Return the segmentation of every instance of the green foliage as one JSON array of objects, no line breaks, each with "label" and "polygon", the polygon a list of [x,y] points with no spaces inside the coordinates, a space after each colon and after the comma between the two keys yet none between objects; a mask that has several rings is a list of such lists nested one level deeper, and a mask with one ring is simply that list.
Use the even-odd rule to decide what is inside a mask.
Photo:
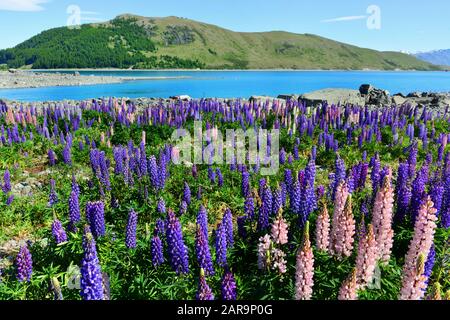
[{"label": "green foliage", "polygon": [[19,67],[32,64],[34,69],[49,68],[97,68],[106,67],[127,68],[140,62],[144,62],[147,58],[140,52],[145,51],[151,52],[155,50],[155,45],[146,35],[143,29],[132,22],[132,20],[114,19],[109,26],[101,26],[83,25],[78,29],[72,29],[65,27],[48,30],[20,44],[14,48],[0,51],[0,63],[6,63],[11,67]]}]

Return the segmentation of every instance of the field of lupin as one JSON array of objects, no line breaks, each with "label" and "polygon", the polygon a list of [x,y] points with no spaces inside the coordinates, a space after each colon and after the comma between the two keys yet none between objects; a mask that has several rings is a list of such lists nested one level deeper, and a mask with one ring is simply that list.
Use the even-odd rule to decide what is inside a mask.
[{"label": "field of lupin", "polygon": [[[415,107],[407,105],[378,108],[328,105],[309,107],[295,101],[266,100],[261,102],[204,100],[162,102],[144,108],[125,102],[111,99],[72,106],[62,103],[43,106],[0,105],[0,169],[2,190],[0,200],[0,299],[57,300],[115,300],[119,299],[168,300],[287,300],[392,300],[450,300],[450,146],[450,111]],[[226,157],[213,141],[220,131],[224,137],[227,129],[254,131],[279,129],[279,150],[272,150],[271,134],[258,143],[259,153],[256,163],[240,163],[233,155],[231,163],[174,163],[176,141],[172,132],[182,128],[193,134],[195,121],[201,121],[204,131],[211,129],[200,147],[211,155]],[[262,175],[272,152],[278,152],[279,169],[272,175]]]}]

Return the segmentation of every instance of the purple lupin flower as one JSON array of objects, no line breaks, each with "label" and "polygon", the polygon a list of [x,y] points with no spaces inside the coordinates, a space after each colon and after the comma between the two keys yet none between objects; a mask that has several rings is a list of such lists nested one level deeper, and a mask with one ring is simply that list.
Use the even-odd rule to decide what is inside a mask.
[{"label": "purple lupin flower", "polygon": [[397,180],[395,192],[397,204],[397,209],[395,217],[395,221],[399,222],[403,221],[403,220],[407,213],[411,198],[411,192],[409,182],[408,183],[409,177],[409,163],[401,163],[398,169]]},{"label": "purple lupin flower", "polygon": [[83,257],[80,270],[81,275],[80,282],[81,291],[80,292],[81,297],[85,300],[103,300],[104,296],[102,281],[102,274],[100,264],[97,256],[96,243],[94,238],[90,230],[89,226],[85,226],[84,230],[83,243]]},{"label": "purple lupin flower", "polygon": [[180,207],[179,210],[179,216],[180,216],[186,213],[188,209],[188,205],[185,201],[181,201]]},{"label": "purple lupin flower", "polygon": [[66,144],[63,150],[62,155],[64,163],[70,165],[72,164],[71,155],[70,147],[69,144]]},{"label": "purple lupin flower", "polygon": [[450,205],[446,210],[441,213],[441,217],[440,224],[443,228],[448,229],[450,228]]},{"label": "purple lupin flower", "polygon": [[273,199],[272,193],[270,187],[265,183],[262,189],[262,204],[260,208],[259,209],[259,213],[257,227],[260,231],[265,229],[269,227],[269,216],[272,212],[272,197]]},{"label": "purple lupin flower", "polygon": [[104,208],[104,204],[101,200],[96,202],[88,202],[86,205],[86,216],[91,228],[92,233],[96,239],[97,238],[105,235],[105,231]]},{"label": "purple lupin flower", "polygon": [[224,182],[222,173],[221,172],[220,168],[217,168],[216,170],[217,182],[219,187],[222,187]]},{"label": "purple lupin flower", "polygon": [[208,218],[206,208],[202,205],[201,204],[197,217],[197,224],[198,224],[205,235],[206,238],[208,238]]},{"label": "purple lupin flower", "polygon": [[205,273],[203,269],[201,269],[198,290],[196,296],[197,301],[198,300],[214,300],[214,296],[211,289],[206,282],[205,275]]},{"label": "purple lupin flower", "polygon": [[157,235],[161,238],[163,238],[166,232],[166,224],[164,220],[159,218],[156,221],[155,231]]},{"label": "purple lupin flower", "polygon": [[50,183],[51,188],[49,196],[48,206],[52,207],[54,205],[58,202],[58,197],[55,190],[55,180],[51,178]]},{"label": "purple lupin flower", "polygon": [[418,150],[417,141],[414,141],[412,146],[410,147],[408,159],[408,163],[409,167],[408,172],[409,179],[412,179],[414,176],[416,169],[417,160]]},{"label": "purple lupin flower", "polygon": [[69,231],[74,232],[78,231],[77,230],[76,225],[81,219],[80,213],[79,200],[77,192],[73,190],[70,196],[68,201],[69,217]]},{"label": "purple lupin flower", "polygon": [[296,181],[293,186],[292,190],[290,194],[290,208],[291,212],[295,214],[299,214],[300,212],[301,192],[302,194],[301,187],[299,181]]},{"label": "purple lupin flower", "polygon": [[71,188],[72,192],[75,192],[79,198],[80,194],[80,190],[79,186],[76,181],[75,175],[73,173],[72,178],[72,183]]},{"label": "purple lupin flower", "polygon": [[184,243],[181,225],[174,213],[170,208],[167,213],[166,232],[167,245],[169,254],[170,264],[172,268],[178,275],[183,274],[189,273],[189,266],[187,248]]},{"label": "purple lupin flower", "polygon": [[14,195],[10,195],[7,199],[6,201],[6,205],[9,206],[11,205],[14,199]]},{"label": "purple lupin flower", "polygon": [[149,162],[148,169],[150,177],[150,181],[153,188],[158,189],[160,188],[160,185],[158,171],[158,167],[156,159],[153,155],[149,157]]},{"label": "purple lupin flower", "polygon": [[192,176],[195,179],[199,178],[198,177],[198,172],[197,167],[194,163],[191,170]]},{"label": "purple lupin flower", "polygon": [[428,166],[423,166],[418,172],[415,179],[412,184],[412,192],[410,208],[411,217],[413,222],[414,222],[422,204],[422,202],[426,195],[425,190],[426,185],[428,178]]},{"label": "purple lupin flower", "polygon": [[292,171],[289,169],[285,169],[284,176],[284,180],[287,192],[288,193],[291,198],[294,186],[294,182],[292,174]]},{"label": "purple lupin flower", "polygon": [[200,268],[204,269],[206,276],[214,275],[214,270],[208,241],[208,237],[207,237],[199,224],[197,224],[196,236],[195,243],[196,254],[198,263]]},{"label": "purple lupin flower", "polygon": [[233,232],[233,227],[232,214],[230,209],[228,207],[225,211],[222,222],[225,228],[227,237],[227,247],[229,248],[233,247],[234,243]]},{"label": "purple lupin flower", "polygon": [[126,233],[125,242],[127,248],[131,249],[136,247],[136,232],[138,217],[137,213],[132,209],[131,209],[128,216],[128,221],[126,229]]},{"label": "purple lupin flower", "polygon": [[189,186],[187,182],[185,182],[184,185],[183,195],[183,199],[182,199],[188,206],[191,202],[191,192]]},{"label": "purple lupin flower", "polygon": [[214,170],[213,169],[211,165],[209,166],[208,167],[208,178],[212,184],[214,184],[216,179],[216,175]]},{"label": "purple lupin flower", "polygon": [[299,228],[303,228],[310,215],[313,211],[317,209],[317,203],[315,195],[314,188],[310,186],[307,186],[305,190],[302,192],[300,205],[299,220]]},{"label": "purple lupin flower", "polygon": [[242,195],[247,198],[250,194],[250,181],[249,183],[250,176],[248,172],[246,171],[242,171],[242,175],[241,186]]},{"label": "purple lupin flower", "polygon": [[332,190],[332,194],[331,196],[333,201],[334,201],[337,188],[341,182],[341,181],[346,179],[346,170],[344,160],[339,157],[337,154],[335,164],[335,169],[334,180]]},{"label": "purple lupin flower", "polygon": [[215,236],[216,259],[216,263],[221,267],[225,267],[227,264],[227,236],[225,226],[221,223],[220,223],[217,228]]},{"label": "purple lupin flower", "polygon": [[428,286],[429,281],[432,274],[433,269],[435,262],[436,257],[436,253],[434,244],[433,244],[430,249],[427,259],[425,263],[423,276],[425,276],[426,277],[425,284]]},{"label": "purple lupin flower", "polygon": [[67,241],[67,235],[63,227],[61,222],[57,219],[55,219],[52,224],[52,233],[55,240],[56,244],[59,244]]},{"label": "purple lupin flower", "polygon": [[152,239],[151,242],[151,253],[152,263],[155,268],[159,266],[164,263],[163,247],[162,242],[158,235],[158,231],[156,230],[155,229],[155,234]]},{"label": "purple lupin flower", "polygon": [[283,207],[282,192],[281,188],[278,186],[273,193],[272,206],[272,215],[276,215],[281,208]]},{"label": "purple lupin flower", "polygon": [[444,191],[445,191],[443,183],[440,181],[436,181],[431,184],[430,191],[431,200],[432,200],[434,204],[434,208],[438,211],[435,212],[438,217],[441,213]]},{"label": "purple lupin flower", "polygon": [[381,165],[378,154],[377,153],[373,159],[372,164],[371,177],[373,194],[375,195],[380,185],[381,177],[380,171]]},{"label": "purple lupin flower", "polygon": [[158,201],[157,208],[158,213],[163,214],[167,213],[166,212],[166,207],[165,203],[163,199],[161,199]]},{"label": "purple lupin flower", "polygon": [[253,220],[254,216],[254,210],[255,212],[254,204],[254,200],[252,196],[251,195],[247,197],[244,204],[244,212],[248,218],[249,220]]},{"label": "purple lupin flower", "polygon": [[19,282],[27,281],[28,283],[31,279],[32,271],[32,257],[27,245],[28,244],[23,244],[25,245],[21,246],[18,254],[16,258],[15,263],[17,271],[17,278]]},{"label": "purple lupin flower", "polygon": [[222,278],[221,283],[221,289],[222,299],[225,300],[236,300],[237,296],[236,287],[236,282],[233,274],[228,270],[226,270]]},{"label": "purple lupin flower", "polygon": [[2,191],[3,189],[4,194],[8,194],[11,190],[10,172],[9,171],[7,168],[4,173],[4,174],[3,178],[4,182],[2,186]]},{"label": "purple lupin flower", "polygon": [[56,157],[54,151],[51,149],[49,149],[47,154],[48,158],[48,159],[50,166],[54,166],[56,163]]}]

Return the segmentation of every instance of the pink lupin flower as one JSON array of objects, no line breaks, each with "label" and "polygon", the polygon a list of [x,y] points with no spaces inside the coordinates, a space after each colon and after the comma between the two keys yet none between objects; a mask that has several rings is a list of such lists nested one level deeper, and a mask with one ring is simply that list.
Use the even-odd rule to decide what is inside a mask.
[{"label": "pink lupin flower", "polygon": [[358,248],[358,254],[356,260],[356,268],[357,272],[356,275],[358,288],[363,289],[372,280],[376,266],[378,252],[377,247],[377,243],[374,236],[374,231],[372,225],[369,225],[367,231],[366,235],[360,240]]},{"label": "pink lupin flower", "polygon": [[271,251],[272,268],[273,270],[277,270],[280,274],[282,274],[286,273],[287,269],[285,257],[287,255],[281,249],[273,247]]},{"label": "pink lupin flower", "polygon": [[426,284],[426,276],[424,276],[425,259],[425,255],[422,253],[420,253],[417,260],[415,268],[411,272],[409,276],[409,281],[403,285],[401,290],[399,300],[421,300],[425,294]]},{"label": "pink lupin flower", "polygon": [[342,228],[341,223],[342,217],[344,213],[345,204],[349,194],[347,185],[343,180],[338,186],[336,190],[334,205],[334,209],[332,221],[330,240],[330,246],[329,251],[334,254],[337,252],[337,247],[340,247],[341,238],[340,240],[339,238]]},{"label": "pink lupin flower", "polygon": [[324,202],[320,213],[316,221],[316,228],[315,232],[316,236],[316,248],[321,251],[326,252],[328,252],[329,243],[330,229],[330,220],[327,208],[326,203]]},{"label": "pink lupin flower", "polygon": [[372,224],[374,229],[374,233],[378,249],[377,259],[380,259],[384,262],[389,261],[393,244],[393,237],[394,233],[392,227],[394,192],[391,185],[391,172],[390,168],[388,173],[383,180],[383,186],[378,191],[376,195],[372,217]]},{"label": "pink lupin flower", "polygon": [[338,300],[357,300],[357,269],[355,268],[347,279],[343,282],[341,287],[339,291]]},{"label": "pink lupin flower", "polygon": [[282,216],[282,210],[280,207],[277,218],[272,225],[271,233],[273,241],[278,244],[282,245],[287,243],[288,241],[288,226],[285,219]]},{"label": "pink lupin flower", "polygon": [[332,253],[339,258],[348,257],[352,254],[355,231],[356,227],[356,223],[352,211],[352,199],[351,195],[348,195],[346,201],[345,206],[343,210],[338,212],[334,212],[338,215],[335,220],[333,216],[333,227],[331,249]]},{"label": "pink lupin flower", "polygon": [[420,255],[422,254],[427,257],[432,246],[436,227],[436,209],[434,208],[434,204],[429,196],[425,202],[424,202],[419,210],[418,215],[416,219],[413,238],[410,243],[403,268],[403,273],[401,297],[407,299],[412,296],[416,296],[412,292],[414,289],[414,284],[418,281],[416,273],[417,271],[417,262]]},{"label": "pink lupin flower", "polygon": [[295,300],[310,300],[313,292],[312,288],[314,284],[313,278],[314,272],[314,257],[309,237],[309,222],[307,221],[305,226],[302,246],[297,253],[296,264],[295,287],[296,290],[295,295]]},{"label": "pink lupin flower", "polygon": [[269,268],[271,264],[270,259],[270,253],[272,244],[272,240],[268,234],[267,233],[264,237],[260,237],[258,247],[258,267],[260,270],[264,270]]}]

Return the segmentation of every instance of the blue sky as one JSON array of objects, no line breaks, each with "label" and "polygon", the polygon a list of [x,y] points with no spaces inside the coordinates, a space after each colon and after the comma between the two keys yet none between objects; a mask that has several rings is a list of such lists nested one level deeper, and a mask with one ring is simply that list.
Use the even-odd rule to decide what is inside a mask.
[{"label": "blue sky", "polygon": [[[447,19],[450,8],[450,1],[442,0],[413,1],[401,0],[269,0],[125,0],[0,0],[0,48],[11,47],[44,30],[54,27],[65,26],[70,16],[67,12],[69,5],[77,5],[81,10],[82,23],[108,20],[122,13],[133,13],[145,16],[179,16],[214,24],[236,31],[258,31],[281,30],[299,33],[310,33],[359,46],[381,50],[425,51],[450,48],[450,24]],[[376,11],[367,11],[370,6]],[[374,28],[379,20],[379,28]],[[368,29],[368,18],[371,23]]]}]

